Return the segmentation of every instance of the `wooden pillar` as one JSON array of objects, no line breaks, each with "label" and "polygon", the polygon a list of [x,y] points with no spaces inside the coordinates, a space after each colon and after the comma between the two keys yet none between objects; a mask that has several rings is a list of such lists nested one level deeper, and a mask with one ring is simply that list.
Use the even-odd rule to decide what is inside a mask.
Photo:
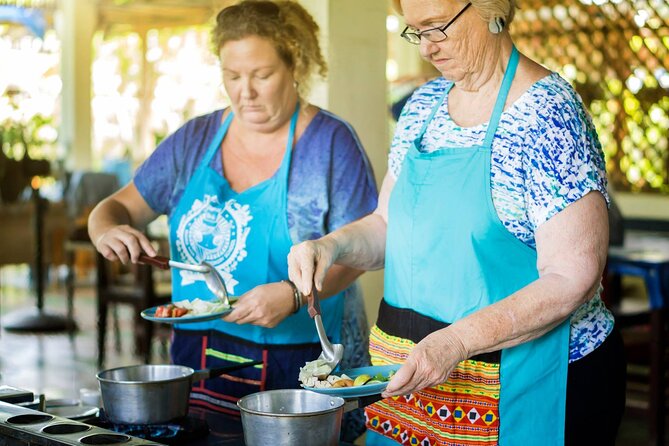
[{"label": "wooden pillar", "polygon": [[91,138],[91,75],[92,53],[91,48],[93,35],[97,24],[97,6],[93,0],[60,0],[56,26],[61,42],[61,72],[62,84],[61,105],[62,109],[59,136],[60,143],[65,149],[67,156],[67,169],[92,169]]},{"label": "wooden pillar", "polygon": [[[386,18],[388,11],[388,0],[300,0],[301,4],[314,16],[321,29],[321,45],[329,67],[327,81],[314,85],[311,102],[329,110],[351,123],[357,132],[370,158],[379,187],[386,171],[389,136],[389,108],[387,102],[387,83],[385,73],[387,50]],[[383,275],[381,271],[363,274],[361,281],[365,295],[367,313],[371,322],[376,320],[379,299],[383,292]]]}]

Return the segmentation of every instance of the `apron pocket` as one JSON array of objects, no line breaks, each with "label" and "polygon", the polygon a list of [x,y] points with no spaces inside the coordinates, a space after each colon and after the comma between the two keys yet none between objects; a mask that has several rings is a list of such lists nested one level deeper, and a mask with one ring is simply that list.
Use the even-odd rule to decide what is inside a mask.
[{"label": "apron pocket", "polygon": [[[470,359],[459,363],[446,382],[440,385],[408,395],[388,398],[367,407],[365,411],[367,428],[403,444],[430,445],[442,445],[451,444],[466,445],[497,444],[499,436],[500,363]],[[380,365],[403,362],[415,343],[408,339],[391,335],[374,326],[371,331],[370,342],[370,352],[373,365]]]}]

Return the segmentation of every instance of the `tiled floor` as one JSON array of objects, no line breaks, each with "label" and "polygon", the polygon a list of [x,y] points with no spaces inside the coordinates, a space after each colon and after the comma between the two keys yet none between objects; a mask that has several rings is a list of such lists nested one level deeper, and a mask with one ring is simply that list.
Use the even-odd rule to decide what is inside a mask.
[{"label": "tiled floor", "polygon": [[[91,287],[86,285],[86,280],[80,280],[75,299],[75,316],[79,330],[71,335],[63,333],[46,335],[9,333],[3,329],[0,335],[0,383],[30,390],[38,394],[44,394],[47,400],[61,398],[78,398],[81,388],[97,388],[96,374],[98,370],[96,363],[97,353],[95,329],[96,313],[94,294]],[[34,298],[26,285],[28,281],[28,267],[0,267],[0,314],[4,315],[16,309],[34,306]],[[107,359],[105,368],[142,363],[139,357],[134,356],[131,335],[132,315],[128,308],[121,307],[119,315],[122,335],[121,352],[116,352],[113,337],[108,333]],[[622,425],[617,446],[634,446],[646,444],[648,434],[644,417],[627,412]],[[54,279],[46,294],[45,309],[50,312],[64,314],[66,308],[64,286]],[[154,343],[153,363],[165,363],[167,359],[160,343],[157,339]]]}]

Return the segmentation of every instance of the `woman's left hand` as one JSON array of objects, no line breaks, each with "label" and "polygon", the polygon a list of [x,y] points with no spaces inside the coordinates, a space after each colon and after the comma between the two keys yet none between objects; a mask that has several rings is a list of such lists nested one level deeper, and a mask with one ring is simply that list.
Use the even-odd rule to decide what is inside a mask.
[{"label": "woman's left hand", "polygon": [[276,326],[294,311],[294,297],[292,288],[288,283],[280,282],[276,282],[257,286],[241,296],[239,300],[233,305],[234,310],[223,318],[226,322],[233,322],[239,324],[251,324],[269,328],[272,328]]},{"label": "woman's left hand", "polygon": [[384,398],[399,395],[405,395],[440,384],[444,383],[458,363],[467,358],[466,350],[462,342],[452,332],[445,328],[432,333],[415,345],[402,366],[392,378],[382,395]]}]

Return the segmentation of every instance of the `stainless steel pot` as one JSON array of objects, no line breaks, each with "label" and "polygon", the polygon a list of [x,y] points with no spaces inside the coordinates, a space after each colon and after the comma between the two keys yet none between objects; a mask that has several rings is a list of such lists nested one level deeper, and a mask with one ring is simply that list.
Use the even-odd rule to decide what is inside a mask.
[{"label": "stainless steel pot", "polygon": [[259,446],[274,445],[278,446],[301,445],[335,446],[339,444],[339,436],[345,401],[343,398],[325,395],[302,389],[286,389],[259,392],[241,398],[237,404],[241,411],[241,416],[244,433],[244,438],[246,446]]},{"label": "stainless steel pot", "polygon": [[261,363],[260,360],[213,369],[194,370],[188,367],[177,365],[141,365],[115,368],[99,372],[97,377],[100,388],[103,406],[106,416],[111,422],[121,424],[161,424],[187,415],[190,390],[193,383],[200,380],[212,378],[229,372]]}]

